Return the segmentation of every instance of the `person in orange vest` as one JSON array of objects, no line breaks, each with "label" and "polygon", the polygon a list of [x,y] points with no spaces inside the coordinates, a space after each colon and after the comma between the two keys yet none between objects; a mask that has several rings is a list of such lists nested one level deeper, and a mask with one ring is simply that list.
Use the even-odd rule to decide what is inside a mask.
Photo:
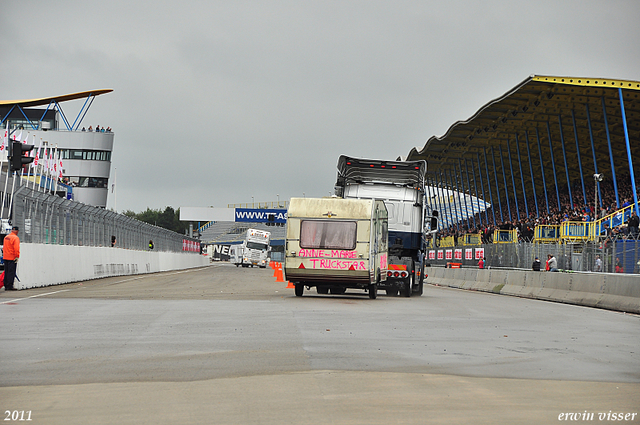
[{"label": "person in orange vest", "polygon": [[18,236],[19,229],[16,225],[12,227],[12,232],[4,238],[3,247],[3,257],[5,269],[4,276],[4,282],[5,290],[17,290],[13,285],[16,273],[17,264],[20,254],[20,240]]}]

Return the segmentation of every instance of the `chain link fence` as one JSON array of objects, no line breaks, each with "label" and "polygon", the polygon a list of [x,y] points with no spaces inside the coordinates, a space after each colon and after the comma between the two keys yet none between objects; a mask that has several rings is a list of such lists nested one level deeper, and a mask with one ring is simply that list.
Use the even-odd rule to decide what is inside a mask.
[{"label": "chain link fence", "polygon": [[[564,270],[615,273],[640,274],[640,237],[625,236],[598,242],[586,242],[546,244],[526,242],[487,244],[472,246],[436,247],[429,250],[444,251],[442,258],[425,260],[433,266],[444,266],[448,263],[458,263],[465,267],[477,267],[476,248],[484,248],[485,267],[531,269],[535,256],[540,259],[543,271],[548,254],[555,256],[558,264],[558,269]],[[470,259],[466,258],[469,249],[473,251]],[[447,250],[452,251],[447,259]],[[454,254],[458,249],[458,257]]]},{"label": "chain link fence", "polygon": [[84,246],[115,246],[119,248],[138,250],[149,250],[149,241],[153,241],[154,249],[159,251],[180,252],[184,251],[199,252],[199,241],[166,229],[151,225],[117,213],[100,208],[64,199],[47,193],[39,192],[22,185],[14,192],[10,218],[13,226],[19,226],[21,241],[25,243],[35,243]]}]

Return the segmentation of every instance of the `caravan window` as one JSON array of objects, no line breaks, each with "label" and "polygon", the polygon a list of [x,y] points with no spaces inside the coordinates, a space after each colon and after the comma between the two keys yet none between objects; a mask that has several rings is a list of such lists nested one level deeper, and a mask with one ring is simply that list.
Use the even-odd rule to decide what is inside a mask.
[{"label": "caravan window", "polygon": [[307,249],[329,249],[352,250],[356,248],[356,221],[301,220],[301,224],[300,247]]}]

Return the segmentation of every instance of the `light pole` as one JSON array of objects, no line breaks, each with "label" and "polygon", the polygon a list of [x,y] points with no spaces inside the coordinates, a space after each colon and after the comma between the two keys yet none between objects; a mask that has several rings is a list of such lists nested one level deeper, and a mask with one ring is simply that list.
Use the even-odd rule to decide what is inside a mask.
[{"label": "light pole", "polygon": [[278,204],[277,208],[280,208],[279,198],[279,194],[277,194],[277,200]]},{"label": "light pole", "polygon": [[255,206],[254,201],[254,196],[252,196],[252,208],[256,207]]},{"label": "light pole", "polygon": [[598,215],[597,210],[598,212],[598,185],[603,179],[603,178],[602,174],[594,174],[593,177],[594,177],[595,203],[594,208],[595,206],[594,213],[594,221],[597,219]]}]

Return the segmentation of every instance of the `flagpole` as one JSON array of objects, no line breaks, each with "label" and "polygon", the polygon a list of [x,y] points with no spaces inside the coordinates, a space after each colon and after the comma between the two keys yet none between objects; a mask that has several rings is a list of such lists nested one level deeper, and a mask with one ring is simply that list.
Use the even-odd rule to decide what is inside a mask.
[{"label": "flagpole", "polygon": [[54,160],[53,164],[54,162],[55,182],[55,186],[54,195],[57,196],[58,181],[57,162],[58,148],[56,143],[55,147]]},{"label": "flagpole", "polygon": [[114,181],[113,185],[114,201],[114,209],[117,214],[117,189],[116,185],[117,181],[117,168],[114,168]]},{"label": "flagpole", "polygon": [[[5,179],[5,187],[2,196],[2,205],[0,208],[0,219],[3,217],[5,201],[6,201],[6,195],[8,183],[9,174],[10,170],[10,165],[8,155],[8,146],[10,142],[9,135],[9,121],[7,118],[6,125],[5,134],[3,138],[2,145],[3,151],[7,153],[7,173]],[[0,167],[2,167],[3,164],[1,164]],[[6,146],[4,145],[6,141]],[[1,175],[1,168],[0,170]]]},{"label": "flagpole", "polygon": [[12,213],[13,197],[15,189],[15,176],[17,173],[15,172],[13,173],[12,174],[12,190],[10,199],[10,203],[8,211],[8,217],[12,217]]}]

